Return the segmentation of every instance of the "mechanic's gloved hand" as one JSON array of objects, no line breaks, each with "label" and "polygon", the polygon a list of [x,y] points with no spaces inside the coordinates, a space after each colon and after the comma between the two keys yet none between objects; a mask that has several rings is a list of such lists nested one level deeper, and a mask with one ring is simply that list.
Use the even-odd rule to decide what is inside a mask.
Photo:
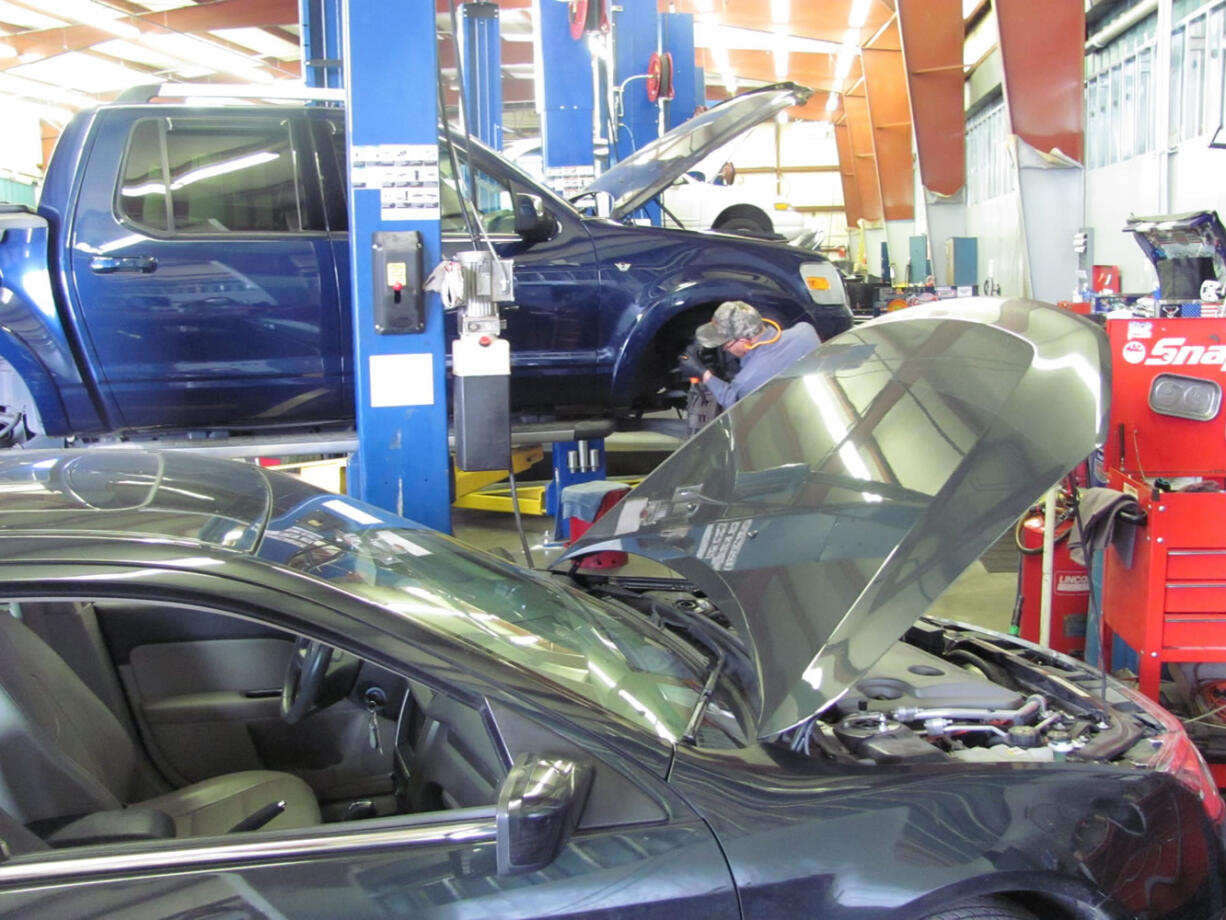
[{"label": "mechanic's gloved hand", "polygon": [[694,378],[701,379],[708,368],[696,355],[687,353],[680,356],[678,367],[679,372],[689,378]]}]

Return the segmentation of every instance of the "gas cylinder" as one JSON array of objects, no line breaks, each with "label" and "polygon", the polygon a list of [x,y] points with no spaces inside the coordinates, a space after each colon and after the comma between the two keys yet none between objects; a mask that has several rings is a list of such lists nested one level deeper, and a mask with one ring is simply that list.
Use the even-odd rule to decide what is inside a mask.
[{"label": "gas cylinder", "polygon": [[[1073,525],[1073,520],[1060,520],[1056,526],[1055,535],[1052,592],[1052,615],[1049,644],[1052,649],[1080,658],[1084,656],[1087,613],[1089,600],[1089,574],[1084,566],[1074,561],[1070,556],[1068,535]],[[1042,554],[1044,519],[1042,512],[1031,512],[1017,529],[1019,546],[1023,551],[1020,583],[1022,598],[1020,634],[1024,639],[1039,642],[1042,581]]]}]

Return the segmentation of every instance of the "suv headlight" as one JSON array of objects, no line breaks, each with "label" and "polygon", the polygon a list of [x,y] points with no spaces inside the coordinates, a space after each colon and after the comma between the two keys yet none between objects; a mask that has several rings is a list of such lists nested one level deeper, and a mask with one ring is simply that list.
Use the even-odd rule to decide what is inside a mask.
[{"label": "suv headlight", "polygon": [[822,304],[841,304],[845,302],[844,290],[836,268],[830,262],[807,262],[800,265],[800,273],[806,288],[814,302]]}]

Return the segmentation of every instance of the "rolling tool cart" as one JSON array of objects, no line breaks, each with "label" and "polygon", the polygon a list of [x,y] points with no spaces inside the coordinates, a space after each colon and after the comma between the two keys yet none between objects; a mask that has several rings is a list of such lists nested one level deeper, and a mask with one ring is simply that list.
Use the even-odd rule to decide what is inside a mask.
[{"label": "rolling tool cart", "polygon": [[[1117,636],[1138,654],[1139,690],[1158,700],[1165,665],[1180,697],[1169,702],[1198,718],[1213,718],[1195,684],[1195,674],[1204,663],[1226,669],[1226,463],[1226,415],[1222,411],[1222,385],[1226,363],[1226,319],[1109,319],[1108,331],[1115,360],[1111,420],[1104,456],[1109,487],[1135,497],[1145,520],[1135,526],[1130,546],[1105,549],[1102,600],[1104,668],[1111,670],[1112,637]],[[1211,764],[1218,785],[1226,785],[1226,763]]]}]

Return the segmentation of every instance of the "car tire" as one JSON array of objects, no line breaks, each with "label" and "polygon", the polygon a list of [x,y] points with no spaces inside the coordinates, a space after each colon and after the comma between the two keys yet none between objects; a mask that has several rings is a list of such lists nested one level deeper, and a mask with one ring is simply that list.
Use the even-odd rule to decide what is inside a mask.
[{"label": "car tire", "polygon": [[755,235],[770,236],[774,231],[770,226],[764,226],[761,222],[750,217],[742,216],[733,217],[714,227],[717,231],[729,233],[750,233]]},{"label": "car tire", "polygon": [[1024,909],[991,899],[976,899],[925,916],[922,920],[1038,920],[1034,914]]}]

